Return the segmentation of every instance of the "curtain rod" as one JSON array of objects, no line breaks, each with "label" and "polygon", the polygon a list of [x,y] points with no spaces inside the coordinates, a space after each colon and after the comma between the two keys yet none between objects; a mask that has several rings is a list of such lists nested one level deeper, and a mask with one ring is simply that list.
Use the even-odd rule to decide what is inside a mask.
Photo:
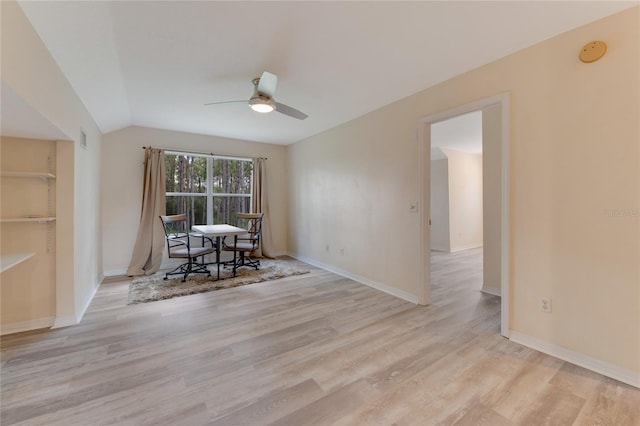
[{"label": "curtain rod", "polygon": [[[208,153],[204,152],[190,151],[185,151],[173,149],[165,148],[158,148],[168,152],[173,152],[183,154],[192,154],[205,155],[219,157],[236,159],[242,157],[216,154],[210,152]],[[256,158],[267,160],[267,157],[258,157]],[[150,148],[154,148],[153,147],[149,147],[143,146],[142,149]]]}]

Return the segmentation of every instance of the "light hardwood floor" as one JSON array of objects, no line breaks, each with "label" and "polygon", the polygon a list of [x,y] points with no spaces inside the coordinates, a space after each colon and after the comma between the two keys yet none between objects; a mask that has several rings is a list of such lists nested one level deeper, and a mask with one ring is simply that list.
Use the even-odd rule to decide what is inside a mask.
[{"label": "light hardwood floor", "polygon": [[169,425],[430,425],[640,425],[640,394],[639,390],[508,341],[499,335],[500,298],[480,293],[479,249],[450,255],[434,255],[432,306],[420,307],[314,267],[310,274],[215,292],[138,305],[126,306],[128,282],[103,283],[81,324],[63,329],[29,332],[2,337],[1,424],[58,425]]}]

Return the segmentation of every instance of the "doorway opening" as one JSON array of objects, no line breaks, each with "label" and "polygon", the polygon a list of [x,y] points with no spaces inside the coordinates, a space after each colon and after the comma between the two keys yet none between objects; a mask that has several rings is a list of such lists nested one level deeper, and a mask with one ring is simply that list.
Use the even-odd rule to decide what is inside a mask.
[{"label": "doorway opening", "polygon": [[[494,272],[496,262],[490,263],[484,269],[484,230],[492,212],[484,212],[491,206],[483,200],[491,198],[491,194],[484,195],[490,188],[483,185],[484,166],[483,145],[483,135],[483,110],[478,110],[431,124],[430,195],[430,258],[430,283],[433,290],[458,299],[463,294],[474,295],[475,291],[491,284],[496,290],[487,292],[499,295],[499,282],[490,283],[491,278],[499,277],[499,270]],[[487,262],[496,256],[490,245]],[[497,236],[494,234],[488,234],[489,240]],[[489,146],[489,154],[495,154]]]},{"label": "doorway opening", "polygon": [[[422,286],[419,304],[430,304],[432,277],[432,249],[437,262],[434,266],[434,273],[447,264],[447,254],[452,254],[448,262],[457,257],[456,267],[463,266],[472,270],[462,272],[476,274],[475,280],[482,280],[480,291],[501,297],[501,335],[508,337],[509,325],[508,190],[508,95],[504,94],[475,102],[450,110],[425,117],[420,121],[419,132],[421,168],[422,204],[425,208],[421,222],[422,238]],[[459,133],[466,127],[475,127],[476,140],[456,145],[447,144],[445,134]]]}]

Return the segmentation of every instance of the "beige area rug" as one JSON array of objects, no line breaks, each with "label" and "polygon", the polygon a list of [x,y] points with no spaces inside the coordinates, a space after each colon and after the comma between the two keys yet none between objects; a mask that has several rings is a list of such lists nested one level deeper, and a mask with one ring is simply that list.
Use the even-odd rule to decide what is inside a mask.
[{"label": "beige area rug", "polygon": [[221,280],[216,281],[217,270],[215,265],[210,265],[211,277],[201,274],[190,275],[183,283],[180,275],[170,276],[168,280],[164,280],[166,271],[160,271],[153,275],[133,278],[129,288],[128,304],[134,304],[143,303],[200,293],[242,286],[297,275],[309,273],[309,269],[304,268],[299,262],[288,260],[275,260],[261,259],[261,265],[259,270],[246,267],[239,268],[234,278],[230,269],[226,269],[221,266]]}]

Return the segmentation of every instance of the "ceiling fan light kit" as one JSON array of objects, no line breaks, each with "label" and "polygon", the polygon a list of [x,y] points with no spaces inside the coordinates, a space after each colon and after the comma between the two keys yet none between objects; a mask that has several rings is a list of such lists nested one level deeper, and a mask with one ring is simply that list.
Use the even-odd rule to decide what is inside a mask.
[{"label": "ceiling fan light kit", "polygon": [[249,100],[249,105],[251,108],[253,110],[260,113],[268,113],[274,111],[276,108],[272,100],[270,99],[259,96],[253,97]]},{"label": "ceiling fan light kit", "polygon": [[[301,120],[307,119],[308,115],[294,108],[281,103],[275,102],[274,96],[277,85],[278,79],[276,75],[265,71],[260,78],[256,78],[252,80],[254,87],[254,92],[248,103],[252,110],[261,113],[268,113],[273,111],[277,111],[285,115]],[[210,105],[230,103],[244,102],[240,101],[229,101],[208,103],[204,105]]]}]

